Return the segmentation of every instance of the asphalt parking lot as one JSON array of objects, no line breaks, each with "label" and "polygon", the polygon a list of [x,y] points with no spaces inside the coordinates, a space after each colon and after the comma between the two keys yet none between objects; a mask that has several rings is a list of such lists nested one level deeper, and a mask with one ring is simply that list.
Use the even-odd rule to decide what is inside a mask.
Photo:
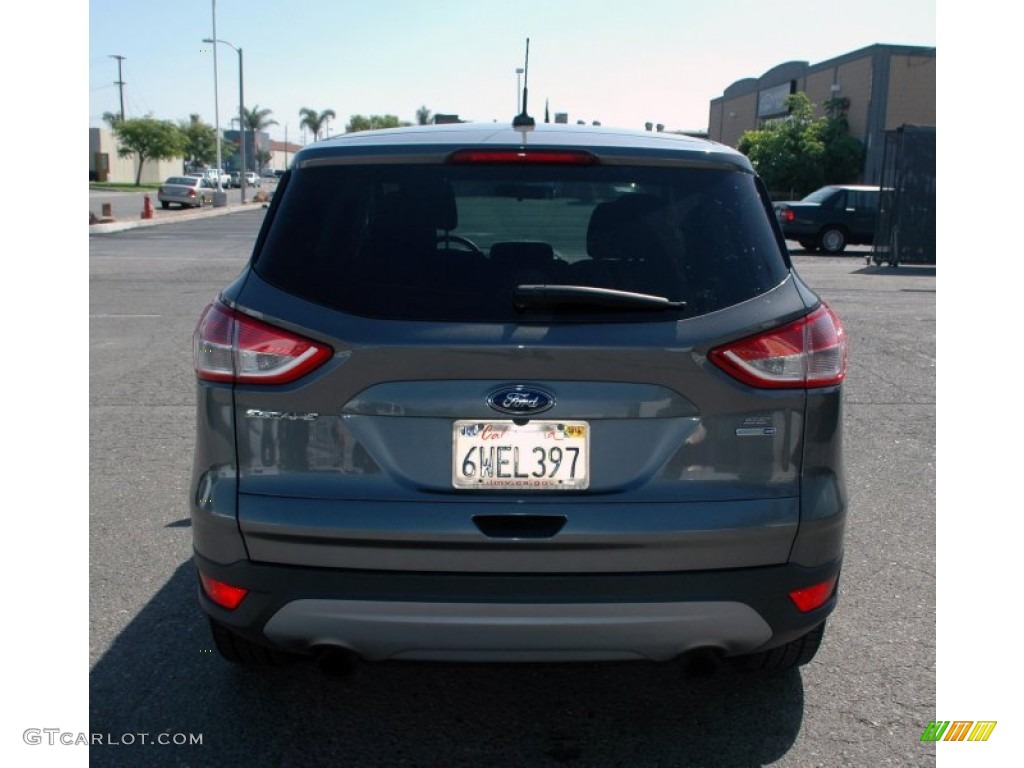
[{"label": "asphalt parking lot", "polygon": [[840,602],[816,660],[802,670],[774,679],[753,679],[726,672],[689,680],[674,666],[647,664],[513,665],[387,664],[366,666],[350,681],[327,680],[309,665],[263,672],[237,670],[218,658],[196,601],[187,504],[194,416],[190,337],[201,309],[243,268],[264,212],[255,206],[236,213],[90,237],[90,732],[106,734],[202,734],[202,745],[110,744],[90,747],[93,765],[612,766],[829,766],[934,765],[936,747],[919,742],[922,731],[935,716],[935,380],[936,268],[866,266],[863,248],[837,258],[794,253],[796,268],[842,317],[853,344],[845,400],[845,442],[850,511]]}]

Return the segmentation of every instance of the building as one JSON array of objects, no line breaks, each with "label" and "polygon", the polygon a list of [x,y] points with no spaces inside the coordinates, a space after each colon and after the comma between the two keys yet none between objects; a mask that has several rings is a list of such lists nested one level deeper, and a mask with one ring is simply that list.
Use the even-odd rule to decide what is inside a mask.
[{"label": "building", "polygon": [[[118,143],[111,129],[91,127],[89,131],[89,178],[96,181],[123,184],[135,184],[138,171],[138,157],[134,156],[121,158],[118,153]],[[175,158],[170,160],[160,160],[148,159],[144,162],[140,182],[144,184],[160,183],[170,176],[183,174],[183,158]]]},{"label": "building", "polygon": [[[245,144],[245,156],[246,170],[257,172],[266,166],[266,161],[271,155],[271,142],[268,134],[264,132],[246,130],[244,134]],[[238,149],[240,145],[240,134],[238,130],[222,130],[224,140],[234,145],[235,149],[230,155],[222,158],[224,168],[228,171],[241,171],[241,157]],[[261,159],[265,161],[261,164]]]},{"label": "building", "polygon": [[824,116],[824,103],[834,98],[843,98],[851,134],[865,145],[866,157],[861,181],[877,185],[881,176],[886,132],[907,124],[934,126],[936,118],[936,48],[875,44],[814,65],[804,61],[791,61],[776,66],[759,77],[745,78],[730,85],[721,96],[710,102],[708,138],[736,148],[745,130],[758,130],[766,121],[786,116],[785,98],[791,94],[803,91],[816,107],[816,116]]},{"label": "building", "polygon": [[273,170],[287,170],[294,154],[303,147],[298,144],[271,140],[270,144],[271,160],[267,167]]}]

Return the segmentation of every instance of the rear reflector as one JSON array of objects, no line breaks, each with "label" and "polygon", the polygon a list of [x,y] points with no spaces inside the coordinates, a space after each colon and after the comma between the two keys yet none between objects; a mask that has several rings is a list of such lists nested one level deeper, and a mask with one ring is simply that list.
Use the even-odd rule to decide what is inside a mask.
[{"label": "rear reflector", "polygon": [[214,579],[200,572],[200,579],[204,590],[211,600],[218,605],[229,610],[235,609],[247,594],[248,590],[244,588],[231,585]]},{"label": "rear reflector", "polygon": [[596,157],[589,152],[580,150],[573,151],[519,148],[517,149],[474,150],[458,150],[448,157],[448,163],[457,164],[552,165],[592,165],[598,162]]},{"label": "rear reflector", "polygon": [[712,362],[727,373],[745,383],[758,388],[816,388],[837,385],[845,378],[847,367],[848,343],[845,331],[838,317],[830,308],[824,304],[807,316],[787,325],[716,348],[708,354]]},{"label": "rear reflector", "polygon": [[805,588],[790,592],[789,597],[801,612],[809,612],[824,605],[831,597],[834,591],[838,576],[833,576],[827,581]]},{"label": "rear reflector", "polygon": [[318,367],[332,356],[333,350],[328,346],[276,327],[231,309],[219,302],[215,302],[208,306],[200,319],[193,339],[195,372],[200,380],[240,383],[280,384],[294,381]]}]

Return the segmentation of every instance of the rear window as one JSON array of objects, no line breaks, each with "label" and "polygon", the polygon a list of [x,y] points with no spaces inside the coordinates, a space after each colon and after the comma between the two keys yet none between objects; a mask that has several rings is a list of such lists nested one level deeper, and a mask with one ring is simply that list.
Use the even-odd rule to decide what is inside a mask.
[{"label": "rear window", "polygon": [[172,177],[167,179],[166,184],[190,186],[195,186],[197,179],[189,177]]},{"label": "rear window", "polygon": [[[783,280],[788,272],[752,175],[729,170],[611,166],[339,165],[294,170],[275,212],[253,268],[267,281],[295,295],[347,313],[390,319],[517,322],[546,319],[516,308],[513,297],[519,285],[582,286],[646,294],[685,303],[682,317],[711,312],[767,292]],[[572,306],[557,312],[546,306],[545,315],[573,321],[665,319],[665,313],[634,307],[627,312]]]}]

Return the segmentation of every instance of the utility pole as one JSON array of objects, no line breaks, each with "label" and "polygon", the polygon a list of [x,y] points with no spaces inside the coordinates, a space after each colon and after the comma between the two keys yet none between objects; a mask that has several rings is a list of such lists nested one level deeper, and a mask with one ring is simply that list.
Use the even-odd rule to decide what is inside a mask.
[{"label": "utility pole", "polygon": [[118,63],[118,80],[114,84],[119,86],[120,98],[120,116],[121,122],[125,122],[124,93],[124,84],[122,76],[122,66],[121,62],[127,57],[120,55],[109,55],[108,57],[117,59]]}]

